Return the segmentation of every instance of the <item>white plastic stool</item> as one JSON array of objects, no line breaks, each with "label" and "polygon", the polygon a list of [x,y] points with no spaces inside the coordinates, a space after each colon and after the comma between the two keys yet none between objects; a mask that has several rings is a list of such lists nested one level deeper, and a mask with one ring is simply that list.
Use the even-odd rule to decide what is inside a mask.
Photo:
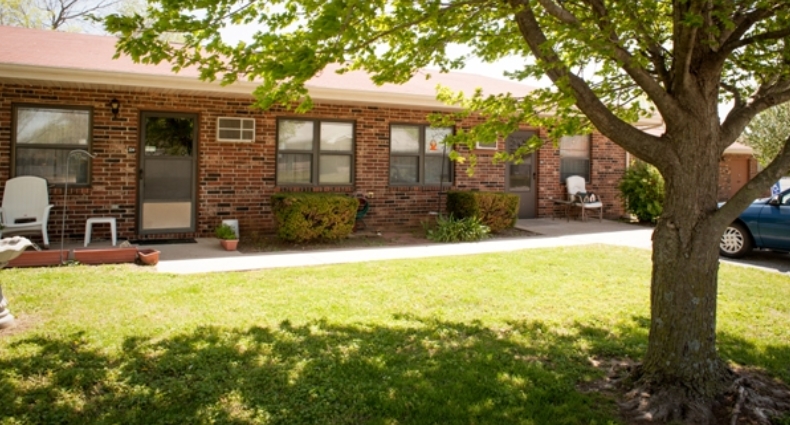
[{"label": "white plastic stool", "polygon": [[116,219],[113,217],[100,217],[96,218],[89,218],[86,223],[84,246],[87,247],[90,242],[91,238],[92,229],[92,225],[96,223],[105,223],[110,224],[111,229],[111,233],[112,245],[116,246],[117,235],[116,224]]}]

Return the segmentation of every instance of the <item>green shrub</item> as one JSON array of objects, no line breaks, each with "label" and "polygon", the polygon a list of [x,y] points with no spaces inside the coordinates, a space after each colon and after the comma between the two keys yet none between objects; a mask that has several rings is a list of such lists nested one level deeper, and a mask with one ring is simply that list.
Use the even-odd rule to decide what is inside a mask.
[{"label": "green shrub", "polygon": [[489,227],[482,223],[480,219],[476,217],[456,218],[451,214],[445,217],[441,216],[437,218],[436,225],[432,228],[426,229],[426,237],[430,240],[437,242],[449,242],[476,241],[487,237],[490,231]]},{"label": "green shrub", "polygon": [[220,224],[215,230],[215,235],[218,239],[225,240],[233,240],[237,239],[235,232],[232,227],[226,224]]},{"label": "green shrub", "polygon": [[447,213],[459,218],[476,217],[484,224],[489,227],[491,232],[496,233],[515,225],[519,206],[519,195],[497,192],[461,191],[450,191],[447,195]]},{"label": "green shrub", "polygon": [[279,193],[272,196],[272,208],[277,224],[277,233],[280,238],[287,241],[300,242],[315,240],[335,240],[347,237],[352,233],[359,203],[356,198],[341,194],[317,193]]},{"label": "green shrub", "polygon": [[664,193],[664,181],[662,176],[654,166],[641,161],[634,161],[626,172],[618,187],[621,193],[625,208],[628,212],[635,215],[640,221],[647,222],[655,222],[663,211]]}]

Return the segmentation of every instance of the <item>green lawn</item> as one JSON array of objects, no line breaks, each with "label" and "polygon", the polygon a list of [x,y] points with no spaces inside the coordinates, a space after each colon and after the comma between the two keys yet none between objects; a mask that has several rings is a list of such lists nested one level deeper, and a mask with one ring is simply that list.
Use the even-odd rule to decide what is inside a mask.
[{"label": "green lawn", "polygon": [[[12,312],[21,319],[18,332],[0,335],[0,424],[33,423],[119,423],[428,424],[617,424],[615,404],[599,395],[578,392],[577,384],[601,377],[589,358],[638,357],[644,352],[648,330],[650,257],[647,251],[605,247],[519,251],[515,253],[191,276],[162,275],[124,266],[81,266],[53,269],[3,270],[0,275]],[[720,272],[719,348],[729,361],[763,368],[770,374],[790,383],[790,280],[788,276],[723,265]]]}]

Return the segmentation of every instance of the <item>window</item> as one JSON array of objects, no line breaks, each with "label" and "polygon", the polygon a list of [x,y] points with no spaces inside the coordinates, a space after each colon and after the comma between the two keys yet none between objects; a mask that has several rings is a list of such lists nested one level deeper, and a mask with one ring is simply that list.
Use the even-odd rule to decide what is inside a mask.
[{"label": "window", "polygon": [[217,121],[217,140],[225,142],[254,142],[255,126],[255,119],[244,118],[220,117]]},{"label": "window", "polygon": [[278,121],[277,150],[277,185],[349,185],[353,183],[354,143],[354,124],[350,122],[341,122],[293,119],[283,119]]},{"label": "window", "polygon": [[444,127],[432,127],[425,125],[392,125],[390,129],[390,183],[397,185],[407,185],[440,184],[440,182],[452,182],[451,164],[448,158],[451,148],[442,144],[443,139],[453,133],[452,128]]},{"label": "window", "polygon": [[497,148],[497,143],[496,141],[492,142],[478,142],[480,141],[476,142],[476,147],[477,149],[488,150],[496,150]]},{"label": "window", "polygon": [[[13,110],[13,131],[12,138],[14,156],[13,163],[15,176],[31,175],[47,179],[49,183],[64,184],[68,174],[69,184],[86,186],[90,184],[90,161],[86,155],[74,155],[68,160],[69,152],[75,149],[91,150],[92,109],[83,107],[38,106],[32,105],[14,105]],[[68,161],[70,168],[67,173],[66,166]]]},{"label": "window", "polygon": [[560,143],[560,180],[564,183],[568,177],[575,175],[583,176],[586,181],[590,182],[590,135],[579,135],[575,136],[566,136],[561,138]]}]

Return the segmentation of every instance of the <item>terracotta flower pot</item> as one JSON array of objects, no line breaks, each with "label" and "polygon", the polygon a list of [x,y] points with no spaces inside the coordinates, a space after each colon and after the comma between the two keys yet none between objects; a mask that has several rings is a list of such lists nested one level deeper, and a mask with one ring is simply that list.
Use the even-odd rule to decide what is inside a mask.
[{"label": "terracotta flower pot", "polygon": [[83,264],[100,264],[123,263],[133,263],[137,256],[137,248],[132,247],[130,248],[115,248],[93,249],[74,249],[74,259]]},{"label": "terracotta flower pot", "polygon": [[65,261],[69,259],[69,250],[62,250],[62,258],[61,255],[61,250],[47,250],[45,251],[26,251],[8,263],[7,267],[34,267],[55,266],[61,264],[61,258]]},{"label": "terracotta flower pot", "polygon": [[227,251],[236,251],[239,240],[220,240],[220,243],[223,248]]},{"label": "terracotta flower pot", "polygon": [[146,265],[156,265],[159,260],[160,251],[153,249],[138,249],[138,258],[140,262]]}]

